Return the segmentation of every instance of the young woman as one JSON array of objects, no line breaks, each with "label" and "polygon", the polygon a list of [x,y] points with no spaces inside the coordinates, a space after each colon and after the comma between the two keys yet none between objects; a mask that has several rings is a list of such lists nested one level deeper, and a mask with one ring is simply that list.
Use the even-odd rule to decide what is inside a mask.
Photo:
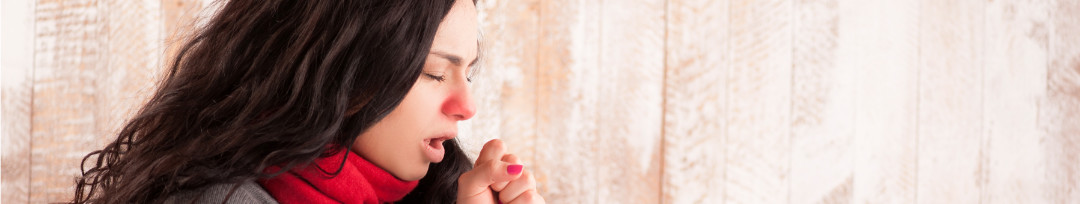
[{"label": "young woman", "polygon": [[453,203],[544,203],[536,190],[533,177],[512,154],[507,154],[499,140],[487,143],[473,165],[455,142],[456,122],[469,119],[476,112],[468,91],[469,75],[478,57],[476,2],[465,0],[333,0],[317,1],[295,0],[235,0],[226,2],[220,12],[182,48],[153,97],[123,128],[116,139],[104,148],[86,155],[82,176],[77,179],[74,203]]}]

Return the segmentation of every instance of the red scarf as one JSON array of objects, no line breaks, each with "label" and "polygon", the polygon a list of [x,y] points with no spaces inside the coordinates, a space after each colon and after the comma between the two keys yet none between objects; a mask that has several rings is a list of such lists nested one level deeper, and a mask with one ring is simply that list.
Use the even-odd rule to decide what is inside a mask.
[{"label": "red scarf", "polygon": [[[418,181],[401,181],[386,171],[367,161],[351,151],[346,150],[347,154],[339,153],[329,157],[317,159],[312,165],[295,169],[270,179],[261,180],[260,183],[280,204],[303,203],[319,204],[324,203],[359,203],[372,204],[393,202],[400,200],[418,185]],[[334,177],[320,171],[316,165],[332,173],[337,170],[346,154],[347,158],[346,163],[340,173]],[[272,167],[267,171],[277,171],[279,167]]]}]

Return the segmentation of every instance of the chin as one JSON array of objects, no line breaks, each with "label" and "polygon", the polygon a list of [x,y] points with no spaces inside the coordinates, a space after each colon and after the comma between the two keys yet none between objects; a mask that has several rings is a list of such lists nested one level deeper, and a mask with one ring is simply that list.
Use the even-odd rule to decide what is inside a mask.
[{"label": "chin", "polygon": [[394,175],[397,177],[402,180],[407,181],[413,181],[422,179],[426,175],[428,168],[429,167],[425,166],[421,168],[416,169],[419,171],[407,172],[403,173],[405,174],[399,175]]},{"label": "chin", "polygon": [[408,181],[414,181],[422,179],[426,174],[426,172],[424,173],[413,176],[406,177],[400,178],[401,180]]}]

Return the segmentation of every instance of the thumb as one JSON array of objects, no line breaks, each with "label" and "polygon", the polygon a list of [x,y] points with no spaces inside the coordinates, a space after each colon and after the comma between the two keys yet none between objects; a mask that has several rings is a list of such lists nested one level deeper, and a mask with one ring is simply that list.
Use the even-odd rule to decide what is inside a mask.
[{"label": "thumb", "polygon": [[519,164],[515,164],[501,161],[485,162],[475,167],[474,169],[462,174],[459,178],[458,183],[459,186],[458,193],[459,198],[467,198],[483,194],[485,192],[490,192],[490,185],[500,182],[506,182],[519,178],[523,170],[523,166]]},{"label": "thumb", "polygon": [[[512,154],[505,154],[500,161],[507,162],[514,164],[522,164],[522,163],[519,158]],[[491,185],[492,190],[498,192],[502,191],[509,182],[497,182]]]}]

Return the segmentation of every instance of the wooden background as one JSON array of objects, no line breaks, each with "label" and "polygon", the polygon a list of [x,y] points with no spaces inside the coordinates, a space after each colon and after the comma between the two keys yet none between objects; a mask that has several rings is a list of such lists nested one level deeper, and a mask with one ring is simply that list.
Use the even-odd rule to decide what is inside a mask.
[{"label": "wooden background", "polygon": [[[473,89],[481,110],[473,120],[461,124],[461,138],[473,156],[486,139],[501,138],[537,173],[540,191],[550,203],[1080,203],[1080,0],[553,0],[483,0],[479,6],[486,58]],[[148,94],[176,42],[200,17],[215,11],[209,0],[3,0],[0,4],[2,27],[2,203],[39,203],[69,200],[80,159],[89,151],[101,147]]]}]

